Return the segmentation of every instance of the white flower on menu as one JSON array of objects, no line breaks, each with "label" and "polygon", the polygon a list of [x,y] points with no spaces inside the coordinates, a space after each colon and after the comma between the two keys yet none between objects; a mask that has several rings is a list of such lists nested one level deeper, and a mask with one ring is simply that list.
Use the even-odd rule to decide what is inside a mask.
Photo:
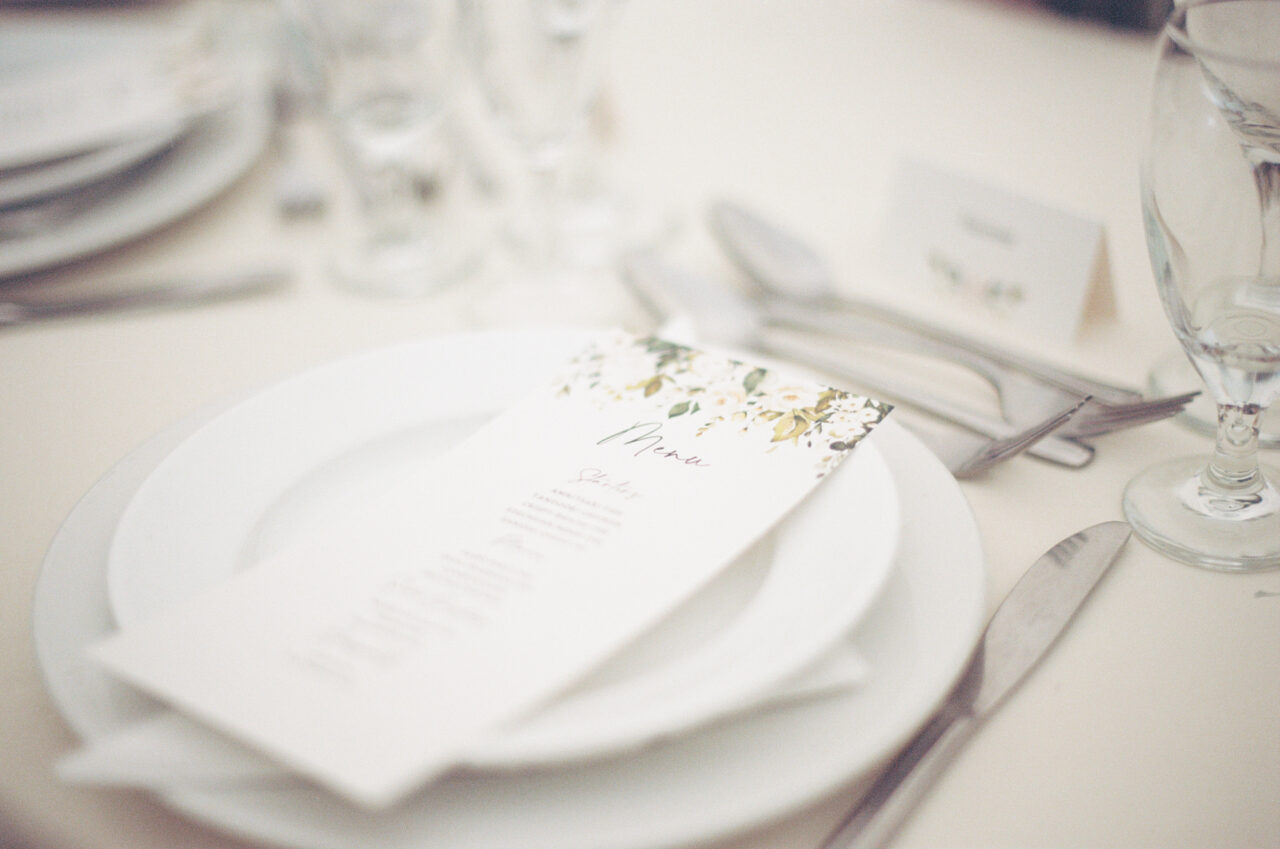
[{"label": "white flower on menu", "polygon": [[726,414],[743,408],[747,402],[749,394],[740,375],[741,365],[721,357],[698,353],[687,359],[678,377],[688,397],[697,403],[699,409],[712,416]]},{"label": "white flower on menu", "polygon": [[756,409],[763,411],[787,412],[812,406],[817,402],[812,387],[805,387],[793,384],[781,384],[769,378],[773,375],[767,375],[754,399]]},{"label": "white flower on menu", "polygon": [[684,361],[685,374],[681,377],[681,381],[692,387],[704,388],[709,392],[716,392],[735,387],[742,389],[741,379],[736,376],[743,367],[741,363],[719,356],[700,352],[696,352]]},{"label": "white flower on menu", "polygon": [[853,415],[853,422],[860,426],[864,433],[883,419],[888,411],[887,405],[876,403],[866,399]]},{"label": "white flower on menu", "polygon": [[712,386],[704,393],[698,395],[698,405],[710,416],[724,416],[743,409],[747,401],[747,392],[740,384],[736,387],[732,384],[723,382]]},{"label": "white flower on menu", "polygon": [[655,355],[643,345],[633,342],[609,351],[606,361],[606,376],[618,384],[629,384],[635,382],[637,378],[655,375]]}]

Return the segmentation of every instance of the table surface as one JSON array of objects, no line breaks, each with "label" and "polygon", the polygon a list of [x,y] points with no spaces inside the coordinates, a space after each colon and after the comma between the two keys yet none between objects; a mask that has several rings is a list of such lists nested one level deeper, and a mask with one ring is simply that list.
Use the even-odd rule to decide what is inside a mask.
[{"label": "table surface", "polygon": [[[1057,346],[953,304],[943,318],[954,325],[1133,386],[1173,344],[1152,286],[1140,221],[1136,175],[1154,37],[1068,20],[1023,4],[947,0],[651,1],[626,6],[613,61],[602,161],[615,182],[652,208],[671,212],[679,227],[665,248],[670,259],[709,277],[733,275],[703,224],[711,200],[737,197],[791,225],[819,246],[848,290],[894,302],[902,288],[871,269],[895,168],[908,155],[1102,222],[1106,235],[1111,301],[1091,310],[1074,340]],[[379,300],[331,286],[324,269],[332,219],[283,220],[275,207],[275,151],[215,202],[159,233],[49,277],[35,294],[86,289],[93,281],[214,270],[272,260],[294,269],[296,282],[286,294],[196,309],[101,316],[5,329],[0,337],[0,845],[70,849],[242,846],[234,839],[187,822],[143,794],[67,787],[52,776],[51,765],[76,742],[48,699],[32,651],[30,603],[46,548],[78,498],[137,443],[191,412],[242,394],[309,366],[385,343],[475,328],[562,324],[648,326],[649,318],[608,274],[572,295],[531,290],[495,253],[472,279],[417,300]],[[1245,576],[1206,572],[1175,563],[1134,541],[1046,662],[964,751],[893,844],[897,847],[1280,847],[1280,573]],[[1059,538],[1094,522],[1119,518],[1122,486],[1138,471],[1165,456],[1207,452],[1209,441],[1170,421],[1099,439],[1097,461],[1075,472],[1022,457],[962,486],[979,523],[987,560],[991,609],[1037,555]],[[721,849],[816,846],[851,800],[837,793],[783,820],[715,845]],[[331,156],[319,129],[303,124],[297,144],[325,180],[335,179]]]}]

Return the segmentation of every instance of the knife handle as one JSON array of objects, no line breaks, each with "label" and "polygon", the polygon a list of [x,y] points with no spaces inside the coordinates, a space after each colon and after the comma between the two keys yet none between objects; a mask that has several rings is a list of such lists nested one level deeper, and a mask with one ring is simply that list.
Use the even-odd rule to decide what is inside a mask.
[{"label": "knife handle", "polygon": [[975,731],[980,721],[971,714],[959,711],[945,712],[927,725],[895,759],[860,801],[822,844],[820,849],[882,849],[901,827],[907,817]]},{"label": "knife handle", "polygon": [[270,268],[262,270],[238,271],[227,274],[157,282],[119,291],[47,302],[0,301],[0,326],[15,325],[32,321],[135,308],[207,304],[240,297],[271,292],[283,288],[290,278],[289,270],[281,268]]}]

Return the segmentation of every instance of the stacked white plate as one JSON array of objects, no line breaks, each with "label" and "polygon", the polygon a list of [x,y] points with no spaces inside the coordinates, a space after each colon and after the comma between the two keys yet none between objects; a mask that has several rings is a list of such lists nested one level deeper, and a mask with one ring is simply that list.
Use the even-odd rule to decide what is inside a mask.
[{"label": "stacked white plate", "polygon": [[[159,793],[165,803],[188,816],[246,837],[303,849],[392,847],[610,849],[671,846],[721,836],[784,815],[877,766],[932,712],[958,675],[981,626],[984,576],[977,531],[962,494],[943,466],[890,417],[790,518],[665,622],[549,709],[470,752],[466,765],[389,812],[370,815],[288,775],[266,783],[173,783]],[[126,458],[86,496],[67,519],[46,557],[34,611],[36,646],[50,691],[69,724],[86,739],[104,735],[154,714],[158,708],[86,663],[85,645],[228,576],[308,533],[309,524],[353,488],[389,473],[408,456],[443,451],[586,345],[586,331],[542,331],[471,333],[377,350],[301,374],[222,411],[178,424]],[[770,699],[792,680],[836,653],[854,651],[871,666],[864,680],[803,698]]]},{"label": "stacked white plate", "polygon": [[90,11],[0,18],[0,160],[0,278],[27,273],[93,254],[158,228],[203,204],[240,175],[264,149],[271,123],[270,101],[260,75],[238,69],[234,76],[217,71],[172,25],[152,20],[115,20]]}]

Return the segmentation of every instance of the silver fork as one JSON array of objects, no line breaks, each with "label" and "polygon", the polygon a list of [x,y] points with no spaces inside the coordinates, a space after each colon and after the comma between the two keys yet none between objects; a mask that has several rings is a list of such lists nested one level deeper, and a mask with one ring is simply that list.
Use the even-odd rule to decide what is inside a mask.
[{"label": "silver fork", "polygon": [[995,465],[1026,450],[1063,425],[1080,408],[1078,403],[1035,425],[1002,438],[988,438],[953,428],[943,433],[937,429],[914,424],[908,425],[909,429],[939,457],[957,479],[964,479],[974,477]]},{"label": "silver fork", "polygon": [[[1060,430],[1060,435],[1075,439],[1096,436],[1174,416],[1180,412],[1200,393],[1192,391],[1182,394],[1117,403],[1104,401],[1094,397]],[[1055,403],[1061,403],[1071,397],[1080,397],[1069,391],[1045,385],[1023,375],[1008,372],[997,377],[982,375],[998,387],[1002,414],[1007,420],[1014,423],[1033,417],[1036,411],[1052,409]]]},{"label": "silver fork", "polygon": [[[775,356],[799,362],[833,376],[848,380],[895,403],[917,409],[927,414],[934,422],[941,421],[951,425],[940,431],[937,427],[910,427],[944,462],[956,477],[967,477],[1009,456],[1033,447],[1038,456],[1069,467],[1081,468],[1093,459],[1093,449],[1085,444],[1064,440],[1041,440],[1052,431],[1058,433],[1082,412],[1088,398],[1072,397],[1047,412],[1042,419],[1019,426],[944,399],[935,392],[917,386],[901,375],[888,376],[859,368],[850,358],[832,359],[801,341],[782,338],[761,328],[756,337],[756,348]],[[981,458],[984,452],[990,452],[993,459],[985,464]]]},{"label": "silver fork", "polygon": [[1112,386],[1104,398],[1084,390],[1094,387],[1064,385],[1066,380],[1031,374],[1016,368],[1005,366],[972,347],[950,341],[944,342],[911,329],[852,312],[818,308],[778,298],[770,298],[763,309],[770,322],[781,327],[822,332],[827,335],[911,351],[934,354],[968,368],[988,381],[997,390],[1002,416],[1012,424],[1023,426],[1036,422],[1073,401],[1088,397],[1088,402],[1058,430],[1059,437],[1078,438],[1095,436],[1173,416],[1182,410],[1198,393],[1194,392],[1156,398],[1144,398],[1138,393]]}]

